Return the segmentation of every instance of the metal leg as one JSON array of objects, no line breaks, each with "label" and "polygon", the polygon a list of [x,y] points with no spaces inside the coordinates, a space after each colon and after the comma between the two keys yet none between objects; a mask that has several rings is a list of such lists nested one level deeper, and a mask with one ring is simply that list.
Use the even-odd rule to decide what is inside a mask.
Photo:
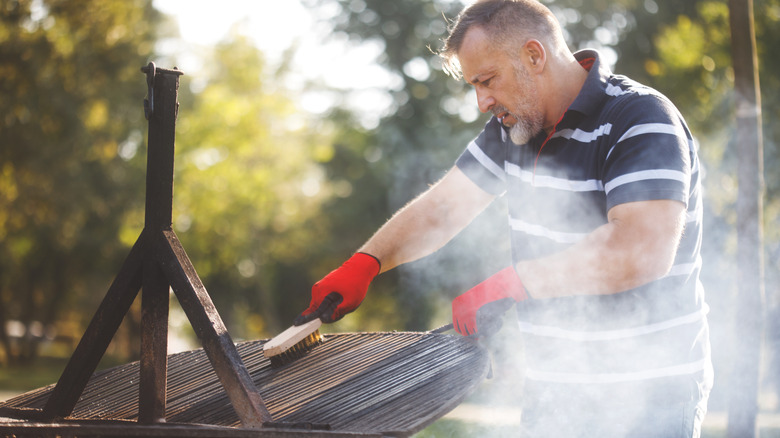
[{"label": "metal leg", "polygon": [[129,310],[141,286],[145,235],[143,232],[130,252],[100,305],[67,365],[44,408],[43,417],[48,420],[67,417],[71,414],[90,377],[94,372],[124,317]]},{"label": "metal leg", "polygon": [[43,411],[35,415],[47,420],[62,418],[71,415],[90,378],[138,293],[143,286],[139,406],[139,422],[148,424],[165,422],[166,409],[168,317],[169,313],[169,285],[173,289],[199,338],[210,361],[244,427],[259,428],[272,419],[205,288],[171,227],[172,211],[175,124],[178,109],[177,92],[181,71],[158,69],[151,63],[142,69],[147,75],[149,96],[145,104],[146,115],[149,122],[149,141],[147,163],[145,227],[97,311],[53,391]]},{"label": "metal leg", "polygon": [[163,240],[159,244],[164,255],[162,265],[166,275],[181,305],[202,343],[204,349],[234,408],[245,427],[261,428],[263,422],[270,422],[272,419],[248,372],[239,355],[231,338],[207,292],[173,230],[163,231]]},{"label": "metal leg", "polygon": [[139,402],[139,411],[138,422],[147,424],[165,422],[167,373],[167,346],[169,303],[169,285],[158,264],[148,258],[144,264],[142,298],[142,321]]}]

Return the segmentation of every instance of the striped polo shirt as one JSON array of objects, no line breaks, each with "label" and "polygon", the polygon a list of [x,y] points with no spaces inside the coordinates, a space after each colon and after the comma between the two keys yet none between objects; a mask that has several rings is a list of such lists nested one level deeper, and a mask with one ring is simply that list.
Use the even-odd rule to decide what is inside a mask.
[{"label": "striped polo shirt", "polygon": [[506,130],[494,116],[458,159],[456,165],[486,192],[507,197],[513,262],[554,254],[575,243],[606,222],[608,209],[627,202],[667,199],[683,202],[688,208],[685,228],[671,271],[663,278],[630,290],[611,295],[567,297],[524,301],[517,306],[520,328],[524,335],[528,381],[567,384],[612,384],[626,381],[643,384],[694,376],[696,381],[706,380],[711,366],[704,294],[699,278],[701,268],[702,208],[699,163],[693,138],[677,108],[659,92],[612,72],[600,62],[598,53],[588,49],[574,55],[589,72],[582,90],[549,136],[542,132],[522,147],[512,143]]}]

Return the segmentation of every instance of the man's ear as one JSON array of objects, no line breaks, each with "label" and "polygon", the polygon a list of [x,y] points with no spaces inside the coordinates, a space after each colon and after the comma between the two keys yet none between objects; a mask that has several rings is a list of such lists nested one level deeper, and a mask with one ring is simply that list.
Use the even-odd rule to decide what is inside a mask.
[{"label": "man's ear", "polygon": [[546,61],[546,51],[542,43],[534,39],[530,39],[523,47],[525,60],[530,72],[531,71],[539,72],[543,71]]}]

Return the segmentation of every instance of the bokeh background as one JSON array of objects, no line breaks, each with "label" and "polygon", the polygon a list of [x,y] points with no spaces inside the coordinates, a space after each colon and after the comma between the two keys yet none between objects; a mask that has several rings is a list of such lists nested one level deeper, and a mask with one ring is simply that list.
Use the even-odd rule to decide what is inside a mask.
[{"label": "bokeh background", "polygon": [[[465,4],[454,0],[316,0],[191,2],[180,0],[1,0],[0,9],[0,399],[55,381],[143,226],[147,127],[143,111],[146,82],[139,68],[153,60],[159,67],[182,69],[177,128],[173,226],[235,340],[267,338],[284,329],[308,303],[310,285],[350,256],[392,213],[441,177],[488,118],[476,109],[474,93],[462,82],[444,75],[436,54],[449,23]],[[704,172],[705,228],[703,280],[709,301],[716,379],[705,436],[723,434],[734,361],[739,293],[736,256],[737,146],[728,3],[722,0],[545,0],[563,25],[571,49],[598,48],[612,69],[664,92],[680,108],[697,138]],[[330,331],[428,330],[450,320],[450,300],[509,262],[504,207],[499,200],[444,249],[430,257],[378,277],[360,310],[326,329]],[[763,436],[780,436],[776,417],[780,379],[777,273],[780,262],[778,149],[780,105],[780,0],[755,0],[755,29],[762,103],[764,163],[764,308],[749,319],[764,321],[758,396]],[[469,402],[476,407],[490,400],[506,407],[510,430],[522,371],[522,342],[509,324],[491,347],[500,384],[490,383]],[[137,301],[118,332],[102,363],[103,367],[138,359],[141,303]],[[200,347],[172,295],[170,352]],[[462,423],[441,421],[419,436],[458,436]]]}]

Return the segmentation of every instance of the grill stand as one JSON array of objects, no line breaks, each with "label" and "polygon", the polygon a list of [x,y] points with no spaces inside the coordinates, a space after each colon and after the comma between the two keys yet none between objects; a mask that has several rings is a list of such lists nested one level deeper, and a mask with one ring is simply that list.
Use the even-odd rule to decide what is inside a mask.
[{"label": "grill stand", "polygon": [[156,68],[153,62],[141,69],[147,76],[148,97],[145,101],[146,116],[149,120],[145,217],[144,228],[115,278],[43,409],[25,412],[22,416],[29,419],[49,422],[63,419],[71,415],[90,378],[138,293],[142,289],[142,324],[138,423],[151,425],[165,422],[167,369],[167,344],[169,305],[169,292],[172,288],[195,331],[243,427],[259,429],[272,419],[245,366],[226,328],[179,240],[172,229],[172,209],[175,125],[178,110],[177,93],[181,71]]},{"label": "grill stand", "polygon": [[[0,403],[0,437],[213,437],[237,438],[242,437],[360,437],[383,438],[410,436],[454,408],[487,376],[491,364],[486,350],[465,338],[431,333],[364,333],[332,335],[330,341],[299,360],[298,366],[274,369],[262,354],[263,340],[234,344],[211,300],[171,226],[175,126],[180,70],[157,69],[152,62],[143,68],[149,88],[145,108],[149,125],[145,224],[57,383]],[[142,291],[141,361],[94,373],[99,362],[140,290]],[[166,355],[170,288],[174,292],[204,347],[199,350]],[[334,363],[351,365],[331,375]],[[273,422],[268,407],[280,421]],[[202,366],[208,360],[214,372]]]}]

